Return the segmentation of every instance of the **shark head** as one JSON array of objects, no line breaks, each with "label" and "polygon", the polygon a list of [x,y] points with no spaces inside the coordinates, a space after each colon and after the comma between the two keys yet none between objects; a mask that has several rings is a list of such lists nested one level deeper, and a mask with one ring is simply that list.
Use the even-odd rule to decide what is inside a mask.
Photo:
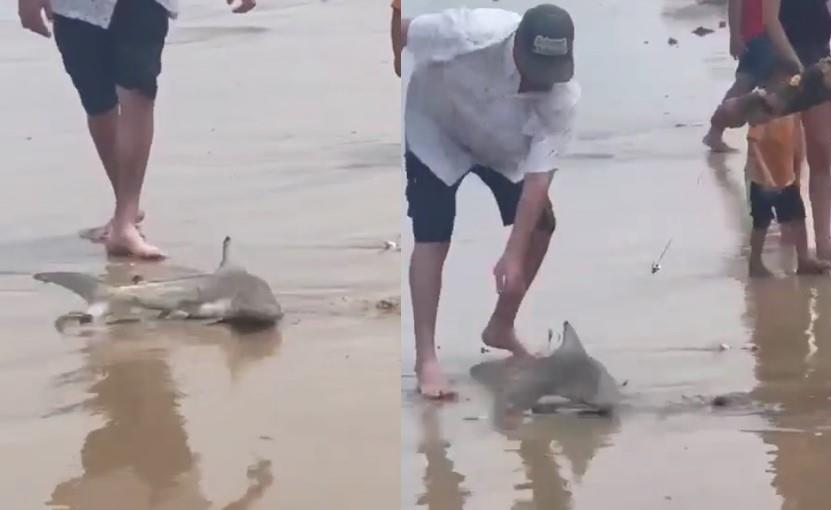
[{"label": "shark head", "polygon": [[548,356],[534,361],[507,387],[506,396],[508,407],[517,410],[525,410],[536,404],[538,400],[544,396],[559,396],[576,403],[603,410],[610,410],[620,401],[621,395],[618,384],[601,363],[589,356],[576,331],[570,323],[566,321],[563,327],[563,341],[555,352]]}]

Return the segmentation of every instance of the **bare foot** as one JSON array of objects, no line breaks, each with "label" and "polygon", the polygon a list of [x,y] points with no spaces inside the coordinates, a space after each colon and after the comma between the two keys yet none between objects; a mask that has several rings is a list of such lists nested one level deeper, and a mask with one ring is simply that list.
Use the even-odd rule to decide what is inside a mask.
[{"label": "bare foot", "polygon": [[769,271],[766,267],[762,262],[756,263],[749,263],[749,273],[750,277],[755,278],[765,278],[772,277],[773,273]]},{"label": "bare foot", "polygon": [[437,360],[433,360],[418,364],[416,368],[416,373],[418,381],[417,391],[425,398],[435,400],[452,400],[456,399],[458,395],[456,391],[450,388],[450,384],[445,377]]},{"label": "bare foot", "polygon": [[[90,241],[94,243],[106,243],[111,231],[112,220],[111,220],[102,226],[84,229],[79,232],[79,237]],[[145,214],[144,211],[139,211],[136,221],[136,228],[139,229],[139,233],[144,237],[139,226],[145,218]]]},{"label": "bare foot", "polygon": [[722,138],[714,133],[708,132],[701,141],[710,148],[712,152],[719,153],[731,153],[738,151],[724,142]]},{"label": "bare foot", "polygon": [[158,248],[147,243],[141,235],[135,225],[131,225],[123,231],[112,230],[106,242],[107,251],[110,255],[119,256],[132,257],[151,260],[157,260],[166,258],[166,255]]},{"label": "bare foot", "polygon": [[497,349],[506,350],[512,353],[517,359],[528,359],[533,357],[517,338],[514,328],[512,326],[508,327],[503,326],[496,321],[491,319],[482,334],[483,343],[487,346]]},{"label": "bare foot", "polygon": [[823,261],[811,258],[799,261],[797,272],[799,274],[824,274],[831,270],[831,262]]}]

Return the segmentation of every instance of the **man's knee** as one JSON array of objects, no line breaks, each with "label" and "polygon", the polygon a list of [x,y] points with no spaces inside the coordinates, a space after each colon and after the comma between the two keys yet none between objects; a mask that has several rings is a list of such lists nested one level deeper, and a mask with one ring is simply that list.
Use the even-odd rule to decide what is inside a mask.
[{"label": "man's knee", "polygon": [[537,229],[550,235],[554,233],[556,229],[556,219],[551,202],[549,201],[542,213],[538,222]]}]

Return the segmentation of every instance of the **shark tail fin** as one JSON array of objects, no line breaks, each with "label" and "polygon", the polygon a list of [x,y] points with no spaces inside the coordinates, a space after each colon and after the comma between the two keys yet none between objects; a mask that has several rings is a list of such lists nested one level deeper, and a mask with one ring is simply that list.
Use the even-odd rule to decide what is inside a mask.
[{"label": "shark tail fin", "polygon": [[84,299],[90,304],[100,299],[110,287],[94,277],[86,274],[73,272],[46,272],[34,274],[34,278],[39,281],[46,283],[52,283],[63,287],[75,293]]}]

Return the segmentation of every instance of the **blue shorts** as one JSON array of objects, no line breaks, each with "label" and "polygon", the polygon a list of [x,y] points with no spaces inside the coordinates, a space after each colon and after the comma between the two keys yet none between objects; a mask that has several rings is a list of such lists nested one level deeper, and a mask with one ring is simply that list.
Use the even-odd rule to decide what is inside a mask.
[{"label": "blue shorts", "polygon": [[772,43],[767,35],[763,33],[750,40],[746,45],[746,52],[740,57],[736,73],[743,74],[750,77],[754,86],[759,85],[768,76],[776,61],[775,50]]}]

